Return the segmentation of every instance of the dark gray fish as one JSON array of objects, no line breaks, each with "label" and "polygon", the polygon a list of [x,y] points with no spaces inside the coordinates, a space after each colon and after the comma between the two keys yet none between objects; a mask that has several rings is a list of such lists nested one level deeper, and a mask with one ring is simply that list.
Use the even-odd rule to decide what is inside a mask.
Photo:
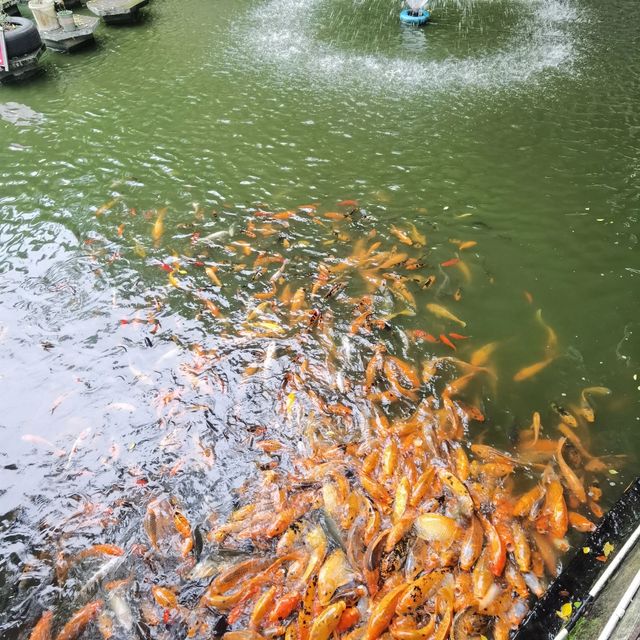
[{"label": "dark gray fish", "polygon": [[320,509],[320,524],[323,529],[329,538],[346,553],[347,549],[346,545],[339,528],[337,524],[330,514],[324,509]]}]

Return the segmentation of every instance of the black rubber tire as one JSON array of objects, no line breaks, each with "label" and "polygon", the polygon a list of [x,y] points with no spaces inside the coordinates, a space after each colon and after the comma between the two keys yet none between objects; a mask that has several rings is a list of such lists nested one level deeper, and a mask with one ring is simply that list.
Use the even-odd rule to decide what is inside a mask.
[{"label": "black rubber tire", "polygon": [[4,34],[8,58],[14,58],[23,56],[36,50],[40,47],[42,43],[40,35],[33,21],[20,17],[10,17],[7,21],[17,26],[16,29],[5,31]]},{"label": "black rubber tire", "polygon": [[20,17],[21,16],[18,5],[14,4],[9,7],[10,8],[5,8],[5,12],[7,16],[16,16]]}]

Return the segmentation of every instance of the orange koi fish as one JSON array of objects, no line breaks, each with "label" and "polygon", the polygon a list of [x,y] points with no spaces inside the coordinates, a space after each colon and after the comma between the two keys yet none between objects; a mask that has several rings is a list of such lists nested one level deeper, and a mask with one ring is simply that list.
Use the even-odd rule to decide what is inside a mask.
[{"label": "orange koi fish", "polygon": [[41,617],[29,637],[29,640],[51,640],[51,636],[53,613],[50,611],[46,611]]},{"label": "orange koi fish", "polygon": [[255,293],[254,296],[256,299],[263,300],[267,300],[275,297],[277,290],[275,284],[272,282],[270,282],[270,289],[263,292]]},{"label": "orange koi fish", "polygon": [[152,593],[156,601],[159,606],[168,609],[176,608],[178,604],[177,598],[174,592],[165,587],[154,585],[152,588]]},{"label": "orange koi fish", "polygon": [[569,466],[564,459],[562,453],[562,449],[566,441],[566,437],[559,438],[556,458],[561,472],[570,490],[578,499],[582,503],[586,503],[587,498],[584,486],[575,473]]},{"label": "orange koi fish", "polygon": [[592,532],[596,530],[596,525],[587,518],[576,512],[570,511],[568,515],[570,525],[578,531],[583,532]]},{"label": "orange koi fish", "polygon": [[76,560],[80,561],[86,558],[104,555],[115,556],[122,556],[124,553],[124,549],[116,545],[110,544],[97,544],[83,550],[76,555]]},{"label": "orange koi fish", "polygon": [[270,612],[268,618],[269,622],[276,623],[283,621],[296,609],[301,602],[301,596],[299,592],[292,592],[285,595],[276,600],[271,611]]},{"label": "orange koi fish", "polygon": [[411,246],[413,245],[413,241],[409,235],[405,232],[399,229],[392,224],[390,228],[390,233],[395,236],[398,240],[404,244]]},{"label": "orange koi fish", "polygon": [[406,586],[406,589],[399,599],[396,606],[396,612],[401,615],[415,615],[416,612],[440,585],[447,575],[445,569],[436,569],[430,573],[426,573]]},{"label": "orange koi fish", "polygon": [[461,568],[465,571],[469,571],[479,557],[482,550],[483,534],[482,526],[476,517],[472,516],[470,525],[467,529],[461,544],[460,557],[459,561]]},{"label": "orange koi fish", "polygon": [[357,624],[360,620],[361,616],[359,610],[355,607],[347,607],[343,612],[341,616],[338,624],[335,630],[338,634],[343,633],[347,631]]},{"label": "orange koi fish", "polygon": [[369,321],[372,316],[372,312],[366,311],[358,316],[352,323],[350,329],[350,334],[357,334],[360,329],[364,329],[368,332],[368,327]]},{"label": "orange koi fish", "polygon": [[440,341],[451,349],[456,350],[456,346],[455,345],[446,335],[440,333],[439,337]]},{"label": "orange koi fish", "polygon": [[[552,536],[559,539],[563,538],[566,533],[568,526],[568,509],[564,498],[562,484],[557,480],[552,480],[548,486],[545,498],[545,503],[542,515],[537,520],[538,530],[543,530],[544,521],[548,520],[548,529]],[[538,547],[542,553],[542,550],[538,543]]]},{"label": "orange koi fish", "polygon": [[438,339],[431,334],[420,329],[414,329],[416,330],[411,330],[407,332],[413,339],[420,340],[425,340],[431,343],[438,343]]},{"label": "orange koi fish", "polygon": [[395,613],[397,603],[407,588],[406,584],[400,584],[388,592],[375,606],[371,612],[362,640],[375,640],[380,637],[389,625]]},{"label": "orange koi fish", "polygon": [[58,635],[56,640],[76,640],[84,631],[89,624],[97,615],[103,606],[103,600],[97,600],[87,604],[82,608],[67,622]]},{"label": "orange koi fish", "polygon": [[502,575],[506,561],[506,549],[501,540],[493,524],[482,514],[477,514],[481,522],[484,529],[487,540],[486,552],[488,553],[487,560],[490,571],[497,577]]},{"label": "orange koi fish", "polygon": [[217,267],[215,266],[205,267],[205,272],[213,284],[219,287],[222,287],[222,283],[217,275]]},{"label": "orange koi fish", "polygon": [[229,631],[224,634],[224,640],[267,640],[264,636],[257,632],[253,630],[241,630],[237,631]]},{"label": "orange koi fish", "polygon": [[209,312],[216,318],[222,318],[223,316],[218,306],[210,300],[203,296],[199,297],[199,298],[206,307]]},{"label": "orange koi fish", "polygon": [[294,216],[296,212],[295,211],[287,210],[289,211],[285,211],[273,214],[271,217],[274,219],[279,220],[286,220]]},{"label": "orange koi fish", "polygon": [[[385,358],[385,364],[388,364],[397,369],[401,374],[409,383],[412,388],[416,388],[420,386],[420,378],[413,367],[399,358],[388,354]],[[388,373],[389,369],[385,367],[385,372]]]}]

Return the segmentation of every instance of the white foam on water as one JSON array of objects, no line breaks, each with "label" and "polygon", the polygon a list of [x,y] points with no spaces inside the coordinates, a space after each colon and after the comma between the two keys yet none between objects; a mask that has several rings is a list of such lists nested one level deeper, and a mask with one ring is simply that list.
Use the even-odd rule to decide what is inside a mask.
[{"label": "white foam on water", "polygon": [[[237,55],[249,55],[253,65],[267,65],[288,78],[300,76],[315,85],[366,88],[376,91],[416,92],[453,90],[471,88],[495,89],[529,81],[550,70],[570,71],[576,50],[568,26],[580,16],[569,0],[514,0],[523,10],[523,18],[515,28],[509,43],[497,51],[477,56],[439,60],[420,60],[377,54],[361,54],[342,51],[335,46],[316,40],[312,26],[318,12],[326,0],[269,0],[259,8],[253,7],[250,26],[240,27]],[[440,5],[461,0],[434,0],[429,6]],[[471,13],[474,3],[464,2],[464,10]]]}]

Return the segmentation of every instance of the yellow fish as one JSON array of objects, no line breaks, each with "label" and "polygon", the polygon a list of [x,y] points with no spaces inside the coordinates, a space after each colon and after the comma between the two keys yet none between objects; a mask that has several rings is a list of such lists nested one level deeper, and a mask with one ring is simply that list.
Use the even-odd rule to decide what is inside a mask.
[{"label": "yellow fish", "polygon": [[547,343],[546,348],[551,354],[555,354],[557,347],[558,340],[557,336],[555,332],[550,326],[546,324],[542,317],[542,312],[539,308],[536,313],[536,319],[541,325],[545,330],[547,334]]},{"label": "yellow fish", "polygon": [[167,212],[166,206],[165,208],[158,210],[157,216],[153,226],[151,235],[155,245],[157,247],[163,234],[164,230],[164,218]]},{"label": "yellow fish", "polygon": [[204,270],[211,281],[212,281],[214,285],[221,287],[222,283],[219,279],[216,273],[217,269],[218,268],[212,267],[208,267]]},{"label": "yellow fish", "polygon": [[389,321],[399,316],[416,316],[415,311],[411,309],[406,308],[399,311],[395,312],[384,315],[380,319],[385,321]]},{"label": "yellow fish", "polygon": [[274,322],[268,321],[255,321],[254,326],[276,333],[280,334],[284,334],[285,330],[278,324]]},{"label": "yellow fish", "polygon": [[145,248],[141,245],[137,243],[134,247],[134,251],[138,257],[143,258],[145,258],[147,254]]},{"label": "yellow fish", "polygon": [[219,308],[216,304],[202,296],[200,296],[200,299],[207,308],[214,316],[214,317],[219,318],[223,317]]},{"label": "yellow fish", "polygon": [[173,286],[177,288],[181,288],[179,281],[175,278],[174,274],[174,270],[173,272],[168,273],[168,277],[169,283]]},{"label": "yellow fish", "polygon": [[401,242],[408,245],[413,245],[413,241],[409,235],[405,232],[399,229],[392,224],[390,228],[390,233],[396,237]]},{"label": "yellow fish", "polygon": [[588,422],[595,422],[595,412],[589,398],[590,394],[604,396],[611,394],[611,390],[605,387],[588,387],[583,390],[581,394],[581,403],[580,412]]},{"label": "yellow fish", "polygon": [[513,378],[514,381],[522,381],[530,378],[536,375],[545,368],[552,362],[553,358],[551,358],[538,362],[523,368],[516,373]]},{"label": "yellow fish", "polygon": [[287,395],[286,400],[286,413],[290,413],[293,407],[295,401],[296,393],[292,391]]},{"label": "yellow fish", "polygon": [[248,313],[247,318],[249,321],[253,320],[270,309],[272,305],[272,301],[268,300],[259,304]]},{"label": "yellow fish", "polygon": [[466,322],[465,322],[456,316],[443,306],[433,303],[428,303],[426,307],[428,311],[441,318],[448,319],[455,322],[459,324],[463,327],[466,327]]},{"label": "yellow fish", "polygon": [[379,264],[379,269],[389,269],[402,263],[406,261],[408,257],[406,253],[395,253],[387,257],[383,262]]},{"label": "yellow fish", "polygon": [[99,207],[96,211],[95,213],[96,217],[100,216],[107,212],[108,211],[118,202],[119,198],[113,198]]},{"label": "yellow fish", "polygon": [[459,269],[468,284],[471,282],[472,278],[471,272],[468,266],[464,261],[460,260],[460,261],[456,263],[455,267]]},{"label": "yellow fish", "polygon": [[294,314],[302,310],[305,304],[305,291],[303,287],[299,287],[296,291],[293,296],[291,302],[290,313]]},{"label": "yellow fish", "polygon": [[416,307],[416,302],[415,298],[403,282],[397,280],[389,284],[389,288],[392,293],[413,307]]},{"label": "yellow fish", "polygon": [[423,246],[427,244],[427,240],[425,235],[419,232],[415,224],[411,223],[410,226],[411,229],[410,234],[411,238],[418,244],[423,245]]},{"label": "yellow fish", "polygon": [[487,344],[473,352],[471,356],[470,363],[475,366],[483,366],[486,364],[493,353],[499,345],[498,341],[487,343]]}]

